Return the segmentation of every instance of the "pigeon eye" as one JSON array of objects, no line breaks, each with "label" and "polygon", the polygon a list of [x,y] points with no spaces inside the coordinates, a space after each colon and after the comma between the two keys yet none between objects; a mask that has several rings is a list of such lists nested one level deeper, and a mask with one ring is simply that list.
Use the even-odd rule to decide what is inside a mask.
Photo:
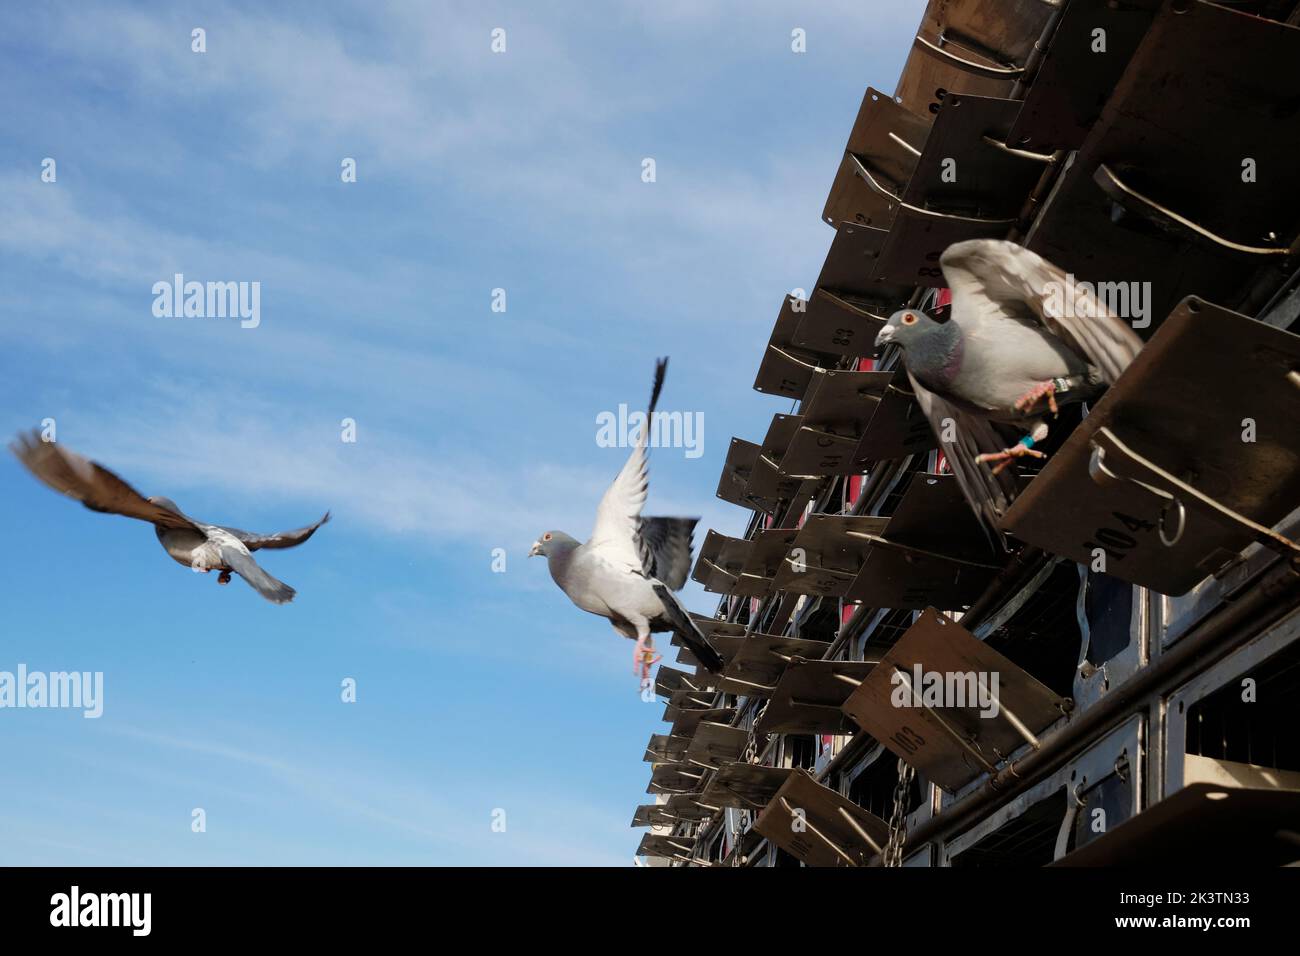
[{"label": "pigeon eye", "polygon": [[906,313],[902,318],[902,323],[909,325],[915,324],[918,320],[916,315],[912,313]]},{"label": "pigeon eye", "polygon": [[544,541],[548,541],[551,540],[552,536],[550,533],[546,533],[543,538]]}]

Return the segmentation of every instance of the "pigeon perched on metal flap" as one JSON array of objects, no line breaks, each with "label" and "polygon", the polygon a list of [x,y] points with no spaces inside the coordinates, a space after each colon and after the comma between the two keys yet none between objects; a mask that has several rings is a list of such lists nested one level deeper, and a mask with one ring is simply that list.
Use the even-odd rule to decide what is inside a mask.
[{"label": "pigeon perched on metal flap", "polygon": [[47,442],[35,431],[29,436],[20,434],[9,447],[34,476],[54,490],[83,503],[90,510],[135,518],[153,523],[159,543],[175,561],[201,572],[218,571],[218,584],[229,584],[232,573],[238,574],[267,600],[280,604],[291,602],[297,591],[264,571],[250,555],[258,549],[280,549],[297,546],[310,538],[330,517],[328,512],[316,523],[296,530],[267,535],[255,534],[238,529],[208,524],[186,516],[169,498],[158,496],[146,498],[110,470],[54,442]]},{"label": "pigeon perched on metal flap", "polygon": [[640,513],[648,495],[648,433],[665,375],[667,359],[657,361],[652,397],[633,452],[599,504],[591,538],[584,545],[561,531],[548,531],[533,543],[529,556],[545,555],[552,578],[578,608],[606,618],[618,633],[636,641],[633,666],[643,682],[648,681],[650,665],[655,662],[652,633],[673,631],[709,671],[721,671],[724,661],[703,636],[673,593],[685,585],[692,558],[692,533],[698,518],[644,517]]},{"label": "pigeon perched on metal flap", "polygon": [[[877,335],[876,346],[899,345],[918,403],[933,428],[966,498],[992,526],[1015,495],[1016,478],[1005,466],[1017,457],[1046,457],[1034,447],[1049,435],[1044,413],[1056,414],[1061,406],[1091,400],[1114,382],[1139,352],[1143,343],[1129,325],[1109,312],[1087,287],[1078,286],[1061,270],[1022,246],[1003,240],[971,240],[951,245],[939,260],[952,294],[951,318],[942,323],[913,308],[896,312]],[[1008,448],[992,426],[994,422],[1022,426],[1028,433]]]}]

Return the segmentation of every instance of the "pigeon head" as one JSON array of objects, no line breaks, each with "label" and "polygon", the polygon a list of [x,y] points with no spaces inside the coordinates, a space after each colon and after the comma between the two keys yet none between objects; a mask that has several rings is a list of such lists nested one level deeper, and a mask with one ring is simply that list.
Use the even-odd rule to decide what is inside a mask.
[{"label": "pigeon head", "polygon": [[919,309],[906,309],[894,313],[880,330],[874,343],[878,349],[886,344],[894,344],[906,351],[909,345],[917,343],[930,334],[942,328],[943,324],[935,320]]},{"label": "pigeon head", "polygon": [[151,503],[159,507],[181,516],[182,513],[173,500],[163,496],[150,496],[147,500]]},{"label": "pigeon head", "polygon": [[538,538],[533,544],[528,557],[539,556],[545,556],[549,558],[552,554],[577,546],[578,542],[566,533],[558,531],[548,531]]}]

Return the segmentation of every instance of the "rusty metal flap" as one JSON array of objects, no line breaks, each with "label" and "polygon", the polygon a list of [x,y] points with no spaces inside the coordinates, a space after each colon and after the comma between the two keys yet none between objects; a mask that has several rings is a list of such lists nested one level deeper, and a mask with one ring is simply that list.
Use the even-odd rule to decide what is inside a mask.
[{"label": "rusty metal flap", "polygon": [[764,596],[771,591],[771,574],[761,573],[764,561],[770,561],[769,552],[778,546],[783,534],[793,536],[794,532],[775,532],[776,545],[772,541],[772,535],[760,531],[751,539],[726,537],[710,529],[707,535],[691,577],[703,585],[708,592],[756,597]]},{"label": "rusty metal flap", "polygon": [[743,571],[742,579],[765,581],[768,591],[770,591],[772,579],[782,566],[785,555],[798,534],[798,528],[768,528],[755,531],[751,539],[752,546]]},{"label": "rusty metal flap", "polygon": [[1264,867],[1293,865],[1297,856],[1295,842],[1284,835],[1294,833],[1300,817],[1300,790],[1228,787],[1207,783],[1197,783],[1185,787],[1055,862],[1052,866],[1146,866],[1157,860],[1160,865],[1205,865],[1207,847],[1212,847],[1216,866],[1251,866]]},{"label": "rusty metal flap", "polygon": [[834,370],[819,372],[813,378],[808,395],[801,406],[800,426],[781,461],[781,469],[784,474],[811,477],[856,473],[855,457],[860,438],[893,376],[892,372]]},{"label": "rusty metal flap", "polygon": [[873,353],[875,336],[891,314],[891,310],[851,296],[838,294],[822,289],[815,289],[810,299],[806,300],[801,320],[795,331],[792,342],[796,347],[845,356],[865,355]]},{"label": "rusty metal flap", "polygon": [[748,632],[746,625],[720,620],[711,616],[694,612],[688,612],[692,621],[705,637],[711,641],[718,638],[737,637],[745,637]]},{"label": "rusty metal flap", "polygon": [[637,856],[657,857],[688,862],[695,862],[692,855],[695,841],[692,837],[647,833],[643,836],[636,852]]},{"label": "rusty metal flap", "polygon": [[824,354],[794,346],[793,339],[805,313],[796,310],[796,303],[802,301],[786,295],[759,367],[753,387],[759,392],[798,400],[805,392],[815,368],[836,363],[837,353]]},{"label": "rusty metal flap", "polygon": [[679,763],[684,761],[687,748],[691,741],[691,737],[659,734],[652,734],[646,747],[643,761],[655,763]]},{"label": "rusty metal flap", "polygon": [[[1014,146],[1043,152],[1080,148],[1142,40],[1162,0],[1127,0],[1123,4],[1110,0],[1071,0],[1065,10],[1007,141]],[[1105,51],[1097,50],[1096,30],[1104,30]]]},{"label": "rusty metal flap", "polygon": [[800,479],[782,473],[781,464],[784,456],[802,422],[801,416],[778,414],[773,417],[749,481],[748,492],[752,497],[776,500],[789,500],[798,493],[802,483]]},{"label": "rusty metal flap", "polygon": [[685,714],[706,715],[717,709],[714,692],[697,692],[684,689],[675,691],[669,694],[662,720],[674,724],[671,733],[675,736],[692,736],[697,722],[691,722],[688,728],[678,726],[678,718]]},{"label": "rusty metal flap", "polygon": [[[1157,323],[1189,294],[1220,303],[1232,301],[1261,265],[1280,258],[1245,254],[1191,233],[1149,213],[1153,202],[1229,242],[1251,247],[1285,248],[1291,242],[1300,207],[1300,178],[1281,172],[1294,166],[1293,138],[1278,134],[1279,118],[1291,116],[1300,93],[1300,76],[1291,66],[1300,60],[1300,29],[1197,0],[1163,5],[1081,149],[1074,157],[1027,238],[1027,246],[1083,282],[1149,283],[1145,318]],[[1103,164],[1146,201],[1117,201],[1099,185],[1098,174]],[[1244,160],[1252,159],[1255,176],[1245,176]]]},{"label": "rusty metal flap", "polygon": [[1057,4],[1050,0],[944,0],[929,5],[923,27],[936,28],[952,41],[997,54],[999,59],[1024,64],[1047,25]]},{"label": "rusty metal flap", "polygon": [[855,452],[855,470],[866,471],[873,462],[886,461],[924,452],[938,446],[932,427],[917,404],[904,370],[895,370],[893,381],[883,394]]},{"label": "rusty metal flap", "polygon": [[893,541],[976,561],[994,561],[996,553],[978,521],[967,506],[955,476],[948,474],[915,473],[888,524],[886,536]]},{"label": "rusty metal flap", "polygon": [[676,794],[669,797],[662,803],[640,805],[635,809],[631,827],[672,827],[681,822],[695,822],[706,818],[713,812],[700,807],[694,795]]},{"label": "rusty metal flap", "polygon": [[888,236],[888,230],[851,222],[840,222],[814,288],[841,298],[849,299],[875,313],[886,316],[905,306],[912,292],[912,286],[888,284],[874,279],[876,262]]},{"label": "rusty metal flap", "polygon": [[994,97],[1010,96],[1032,49],[1043,33],[1055,7],[1040,0],[965,0],[959,4],[944,0],[932,0],[926,11],[896,89],[896,99],[911,112],[923,116],[934,114],[944,93],[951,92]]},{"label": "rusty metal flap", "polygon": [[652,776],[646,792],[675,794],[698,793],[701,789],[704,776],[709,772],[704,769],[686,763],[652,765]]},{"label": "rusty metal flap", "polygon": [[774,580],[774,588],[797,594],[812,594],[822,596],[843,596],[862,567],[871,544],[868,540],[853,535],[882,535],[888,526],[889,518],[862,516],[812,514],[808,516],[795,539],[783,565]]},{"label": "rusty metal flap", "polygon": [[740,759],[748,742],[749,734],[747,730],[716,722],[702,720],[697,727],[691,743],[686,754],[686,762],[711,769],[717,769],[725,763],[730,763]]},{"label": "rusty metal flap", "polygon": [[[1011,126],[1022,105],[1021,101],[969,95],[952,94],[944,99],[922,154],[901,198],[909,205],[972,217],[1001,220],[1003,233],[1020,212],[1047,165],[1005,148]],[[887,261],[891,250],[887,242],[882,258]],[[933,263],[917,262],[918,267]]]},{"label": "rusty metal flap", "polygon": [[732,593],[744,565],[750,546],[747,541],[726,536],[710,529],[706,535],[691,575],[692,579],[703,585],[708,592],[728,594]]},{"label": "rusty metal flap", "polygon": [[874,413],[874,406],[890,383],[894,372],[842,370],[827,370],[817,373],[800,409],[803,427],[827,428],[843,426],[860,431]]},{"label": "rusty metal flap", "polygon": [[[854,460],[863,428],[857,429],[844,425],[820,427],[804,424],[796,434],[782,462],[783,473],[805,479],[858,473]],[[873,402],[868,398],[862,403],[869,407]]]},{"label": "rusty metal flap", "polygon": [[[731,660],[739,651],[748,638],[747,626],[718,620],[712,617],[691,612],[690,617],[701,633],[725,661]],[[679,637],[674,633],[671,639],[671,645],[679,647],[678,662],[698,667],[699,662],[681,642]]]},{"label": "rusty metal flap", "polygon": [[[1294,169],[1295,138],[1280,133],[1279,124],[1294,119],[1300,83],[1293,65],[1300,61],[1300,29],[1200,0],[1165,5],[1157,15],[1096,127],[1099,137],[1086,148],[1087,158],[1125,169],[1125,180],[1215,232],[1251,245],[1262,245],[1273,231],[1284,248],[1291,241],[1300,204],[1300,182],[1282,171]],[[1255,160],[1257,181],[1243,175],[1243,158]]]},{"label": "rusty metal flap", "polygon": [[765,634],[755,634],[745,640],[738,651],[728,662],[722,674],[719,686],[724,692],[743,696],[764,698],[772,695],[780,678],[793,658],[819,659],[830,644],[824,642]]},{"label": "rusty metal flap", "polygon": [[[889,226],[895,204],[889,199],[888,192],[898,193],[906,183],[927,134],[929,121],[905,110],[888,95],[869,88],[865,94],[846,146],[845,155],[834,180],[823,211],[823,220],[834,227],[845,221],[874,226]],[[866,167],[884,189],[873,189],[860,174],[859,162]]]},{"label": "rusty metal flap", "polygon": [[984,238],[1004,238],[1013,223],[1007,220],[953,215],[914,208],[901,208],[898,213],[879,263],[877,275],[886,281],[911,283],[918,286],[941,288],[947,284],[939,264],[940,255],[951,245],[966,240]]},{"label": "rusty metal flap", "polygon": [[[708,639],[710,644],[725,661],[730,660],[739,650],[744,643],[746,639],[742,637],[714,637]],[[698,667],[701,663],[697,657],[682,643],[677,635],[673,634],[670,644],[678,648],[677,662],[692,667]]]},{"label": "rusty metal flap", "polygon": [[982,594],[999,569],[998,565],[977,563],[892,542],[887,538],[869,552],[861,570],[844,594],[845,600],[862,602],[872,607],[914,610],[932,606],[947,610],[956,610],[969,606]]},{"label": "rusty metal flap", "polygon": [[[1249,529],[1213,518],[1181,499],[1184,511],[1144,485],[1156,486],[1149,476],[1137,475],[1111,452],[1093,450],[1106,429],[1130,449],[1230,510],[1269,528],[1281,521],[1300,499],[1300,461],[1295,446],[1300,410],[1300,390],[1293,378],[1300,367],[1300,337],[1191,297],[1176,310],[1007,512],[1000,525],[1021,540],[1089,565],[1101,551],[1109,575],[1171,595],[1181,595],[1236,556],[1254,538]],[[1207,401],[1207,383],[1213,383],[1214,401]]]},{"label": "rusty metal flap", "polygon": [[657,669],[654,690],[657,696],[668,697],[682,690],[702,694],[714,691],[716,687],[716,678],[713,674],[698,675],[667,666],[661,666]]},{"label": "rusty metal flap", "polygon": [[759,733],[831,734],[852,733],[853,726],[841,709],[846,698],[871,672],[876,665],[875,661],[813,661],[796,658],[792,660],[778,683],[758,725]]},{"label": "rusty metal flap", "polygon": [[769,512],[776,507],[776,500],[755,498],[750,492],[748,486],[761,450],[761,446],[733,436],[719,481],[716,494],[718,498],[733,504],[756,511]]},{"label": "rusty metal flap", "polygon": [[735,707],[715,707],[704,709],[687,709],[675,706],[671,702],[665,709],[663,719],[672,725],[670,732],[673,736],[693,737],[698,724],[704,720],[723,723],[728,723],[735,718]]},{"label": "rusty metal flap", "polygon": [[706,809],[713,811],[724,808],[755,810],[764,807],[794,771],[790,768],[775,768],[740,762],[722,766],[698,798],[699,804]]},{"label": "rusty metal flap", "polygon": [[927,608],[897,643],[884,654],[880,664],[846,700],[842,707],[858,726],[942,788],[953,793],[982,775],[1062,717],[1068,705],[1045,686],[960,626]]},{"label": "rusty metal flap", "polygon": [[862,866],[882,850],[889,837],[888,823],[832,790],[820,784],[804,770],[800,769],[792,773],[755,821],[754,828],[773,843],[811,867]]},{"label": "rusty metal flap", "polygon": [[906,492],[884,531],[872,540],[859,573],[844,597],[876,607],[917,610],[931,605],[946,610],[967,606],[980,595],[1003,563],[967,505],[954,476],[917,473],[911,479]]}]

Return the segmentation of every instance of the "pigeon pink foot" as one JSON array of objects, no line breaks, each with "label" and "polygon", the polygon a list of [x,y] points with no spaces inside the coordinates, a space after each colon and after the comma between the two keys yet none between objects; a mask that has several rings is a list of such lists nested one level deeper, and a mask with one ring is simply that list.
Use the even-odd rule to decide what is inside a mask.
[{"label": "pigeon pink foot", "polygon": [[1055,398],[1056,387],[1054,382],[1049,380],[1039,384],[1020,397],[1014,404],[1014,408],[1019,411],[1027,411],[1033,408],[1042,399],[1046,397],[1050,411],[1054,415],[1060,414]]}]

